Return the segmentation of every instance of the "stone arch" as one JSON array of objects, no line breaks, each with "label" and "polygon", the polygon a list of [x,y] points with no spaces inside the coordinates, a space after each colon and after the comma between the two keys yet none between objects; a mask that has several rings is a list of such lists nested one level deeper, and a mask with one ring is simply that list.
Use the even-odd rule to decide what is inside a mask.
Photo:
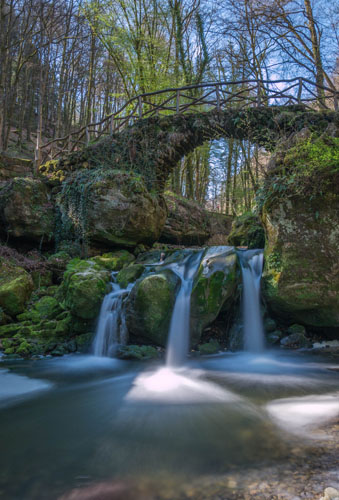
[{"label": "stone arch", "polygon": [[164,116],[155,116],[138,121],[118,134],[114,134],[78,152],[73,153],[66,158],[59,161],[57,168],[68,171],[76,170],[80,167],[95,168],[102,166],[120,170],[133,170],[145,176],[148,186],[158,192],[162,191],[169,175],[180,159],[205,142],[223,137],[227,138],[246,139],[272,150],[278,140],[307,126],[320,131],[325,130],[330,121],[334,121],[334,112],[326,111],[307,110],[302,106],[291,106],[252,107],[243,109],[231,108],[219,111],[215,110],[208,112],[180,114]]}]

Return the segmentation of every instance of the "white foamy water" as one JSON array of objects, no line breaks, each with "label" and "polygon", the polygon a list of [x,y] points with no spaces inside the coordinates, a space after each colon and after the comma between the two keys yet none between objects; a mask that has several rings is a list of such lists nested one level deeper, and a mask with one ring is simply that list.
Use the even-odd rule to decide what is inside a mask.
[{"label": "white foamy water", "polygon": [[264,349],[264,333],[263,322],[260,307],[260,287],[263,265],[263,251],[249,250],[247,251],[242,251],[239,255],[241,266],[243,281],[243,304],[244,326],[244,346],[246,351],[253,352],[262,352]]},{"label": "white foamy water", "polygon": [[164,367],[154,372],[143,373],[136,378],[132,388],[126,396],[125,400],[150,400],[160,402],[175,404],[201,403],[222,402],[238,402],[242,399],[232,392],[223,388],[209,381],[201,380],[201,371],[185,370],[174,370],[168,367]]},{"label": "white foamy water", "polygon": [[185,362],[189,350],[190,330],[190,308],[191,294],[193,285],[193,281],[199,267],[202,255],[202,252],[197,252],[192,254],[181,263],[169,266],[171,270],[177,274],[181,280],[181,287],[176,298],[171,320],[166,355],[166,364],[171,367],[175,367],[182,366]]},{"label": "white foamy water", "polygon": [[50,383],[39,379],[34,379],[12,373],[7,370],[0,370],[0,405],[1,407],[9,405],[16,401],[19,398],[27,397],[49,389],[54,385]]},{"label": "white foamy water", "polygon": [[123,305],[124,305],[124,300],[130,292],[132,285],[128,285],[127,289],[122,289],[115,281],[115,275],[118,273],[112,273],[112,291],[104,297],[99,316],[97,329],[93,344],[93,354],[96,356],[114,357],[118,344],[126,344],[128,335]]},{"label": "white foamy water", "polygon": [[[271,401],[266,405],[266,409],[271,418],[283,429],[296,434],[307,433],[311,430],[339,416],[339,392],[319,395],[311,395],[300,397],[284,398]],[[317,437],[315,434],[313,437]]]}]

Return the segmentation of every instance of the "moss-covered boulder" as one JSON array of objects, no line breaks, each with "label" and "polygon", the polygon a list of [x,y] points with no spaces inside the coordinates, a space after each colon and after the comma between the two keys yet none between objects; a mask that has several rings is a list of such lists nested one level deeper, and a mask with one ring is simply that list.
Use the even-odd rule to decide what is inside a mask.
[{"label": "moss-covered boulder", "polygon": [[133,262],[135,259],[134,255],[126,250],[120,250],[113,252],[105,253],[101,255],[93,257],[92,260],[101,266],[111,271],[119,271]]},{"label": "moss-covered boulder", "polygon": [[218,353],[220,349],[220,345],[218,341],[215,339],[210,339],[208,343],[200,344],[198,347],[198,349],[201,355],[209,355]]},{"label": "moss-covered boulder", "polygon": [[45,184],[38,179],[30,178],[16,178],[1,185],[0,190],[0,223],[2,231],[8,233],[11,237],[28,239],[39,243],[43,240],[48,241],[52,239],[54,232],[54,209],[49,192]]},{"label": "moss-covered boulder", "polygon": [[339,246],[339,139],[326,134],[321,137],[316,137],[309,133],[296,136],[287,149],[283,149],[275,155],[273,167],[262,192],[262,219],[265,227],[267,243],[265,250],[265,266],[263,280],[263,292],[270,309],[288,323],[300,323],[334,335],[339,335],[339,254],[338,250]]},{"label": "moss-covered boulder", "polygon": [[121,287],[122,288],[127,288],[128,284],[134,282],[141,276],[144,271],[145,267],[141,264],[135,264],[127,267],[123,269],[118,273],[117,277],[117,281]]},{"label": "moss-covered boulder", "polygon": [[0,259],[0,306],[4,312],[13,317],[24,311],[25,306],[31,296],[33,289],[33,282],[31,277],[27,271],[20,267],[14,266],[5,261],[5,259]]},{"label": "moss-covered boulder", "polygon": [[96,318],[99,312],[103,297],[108,291],[107,287],[110,277],[110,273],[101,267],[95,262],[91,260],[86,260],[74,259],[68,264],[62,285],[64,292],[65,299],[64,303],[66,308],[70,311],[72,315],[83,320],[91,320]]},{"label": "moss-covered boulder", "polygon": [[167,211],[165,203],[161,195],[149,192],[142,177],[132,172],[99,169],[83,172],[77,172],[65,181],[61,192],[58,198],[58,205],[60,209],[63,223],[78,236],[85,237],[91,247],[109,248],[116,247],[134,247],[140,243],[152,245],[159,237],[166,218]]},{"label": "moss-covered boulder", "polygon": [[225,311],[229,310],[236,296],[236,292],[239,279],[239,273],[237,270],[237,257],[233,247],[211,247],[205,255],[202,261],[198,276],[194,285],[191,298],[191,332],[193,344],[199,342],[203,330],[215,320],[222,309]]},{"label": "moss-covered boulder", "polygon": [[143,345],[142,346],[136,345],[129,345],[125,346],[121,346],[118,350],[117,354],[120,359],[133,360],[140,360],[144,361],[145,360],[156,359],[159,357],[157,349],[151,346]]},{"label": "moss-covered boulder", "polygon": [[243,246],[252,249],[264,248],[265,242],[265,236],[264,229],[260,221],[259,217],[250,213],[246,213],[234,219],[232,225],[232,229],[228,237],[229,244],[236,246]]},{"label": "moss-covered boulder", "polygon": [[129,296],[126,306],[126,315],[127,325],[130,335],[136,337],[140,341],[144,340],[162,346],[166,346],[169,327],[177,289],[180,279],[169,270],[161,273],[151,274],[137,282]]}]

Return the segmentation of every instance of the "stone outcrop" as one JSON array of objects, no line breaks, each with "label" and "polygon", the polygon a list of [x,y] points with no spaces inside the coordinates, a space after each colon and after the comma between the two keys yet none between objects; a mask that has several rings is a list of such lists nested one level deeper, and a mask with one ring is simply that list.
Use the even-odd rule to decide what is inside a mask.
[{"label": "stone outcrop", "polygon": [[233,221],[232,225],[232,229],[228,237],[229,244],[236,246],[243,246],[252,249],[264,248],[265,244],[265,236],[264,229],[258,216],[250,213],[246,213],[238,217]]},{"label": "stone outcrop", "polygon": [[167,191],[164,196],[168,212],[167,218],[159,239],[160,242],[179,245],[214,245],[218,244],[223,245],[227,244],[227,238],[230,231],[232,218],[223,214],[211,213],[195,202],[184,198]]},{"label": "stone outcrop", "polygon": [[33,290],[33,281],[30,275],[23,268],[11,265],[2,258],[0,260],[0,306],[5,313],[12,317],[16,316],[23,311],[30,297]]},{"label": "stone outcrop", "polygon": [[[81,233],[81,237],[87,239],[90,246],[106,248],[119,247],[134,247],[140,243],[151,245],[158,239],[166,219],[167,212],[165,203],[162,197],[151,193],[147,189],[141,177],[131,173],[116,171],[97,173],[93,171],[88,173],[87,183],[76,178],[69,180],[69,184],[75,183],[68,190],[66,185],[58,199],[59,206],[65,223],[72,228],[75,234]],[[82,188],[86,194],[82,195],[81,189],[77,190],[77,184],[82,182],[85,187]]]},{"label": "stone outcrop", "polygon": [[168,211],[168,215],[160,237],[160,241],[166,243],[184,245],[203,245],[210,236],[210,225],[207,211],[197,203],[167,192],[165,195],[165,199]]},{"label": "stone outcrop", "polygon": [[176,294],[180,285],[179,279],[174,273],[169,270],[165,271],[153,273],[137,282],[130,294],[127,304],[126,311],[127,326],[131,336],[137,338],[139,342],[144,341],[165,347],[166,346],[170,322],[175,300]]},{"label": "stone outcrop", "polygon": [[283,145],[272,161],[272,169],[264,187],[264,196],[262,206],[262,220],[266,231],[265,264],[263,284],[264,296],[271,310],[288,324],[296,322],[329,334],[338,335],[339,331],[339,231],[338,227],[339,213],[339,159],[338,155],[339,141],[335,134],[326,134],[321,137],[314,137],[308,130],[290,140],[287,147]]},{"label": "stone outcrop", "polygon": [[16,177],[33,177],[33,161],[29,159],[12,157],[3,152],[0,152],[0,181],[6,181],[12,179]]},{"label": "stone outcrop", "polygon": [[0,185],[0,228],[3,233],[7,233],[10,238],[20,238],[39,243],[43,240],[48,241],[52,239],[54,235],[55,218],[54,213],[54,207],[49,193],[45,184],[37,179],[27,177],[25,178],[15,178]]},{"label": "stone outcrop", "polygon": [[[136,283],[127,301],[127,324],[130,334],[139,341],[151,342],[162,347],[166,346],[172,314],[176,297],[181,285],[180,278],[169,269],[162,269],[156,265],[153,271],[149,267],[148,274],[141,277]],[[205,254],[194,282],[191,298],[191,344],[195,345],[200,341],[204,328],[211,324],[217,317],[221,310],[228,312],[237,296],[236,292],[239,279],[239,273],[237,269],[237,257],[232,247],[211,247]],[[184,250],[167,254],[166,263],[179,262],[189,254]],[[157,252],[150,252],[148,264],[157,262],[158,258]],[[130,268],[132,273],[138,266],[133,265],[120,273],[123,277]],[[144,259],[144,269],[148,267]]]},{"label": "stone outcrop", "polygon": [[237,267],[237,257],[233,247],[211,247],[206,253],[202,261],[198,276],[194,285],[191,298],[191,329],[192,343],[195,344],[199,342],[204,329],[214,321],[218,316],[221,310],[226,312],[230,309],[236,298],[237,285],[238,285],[240,276]]}]

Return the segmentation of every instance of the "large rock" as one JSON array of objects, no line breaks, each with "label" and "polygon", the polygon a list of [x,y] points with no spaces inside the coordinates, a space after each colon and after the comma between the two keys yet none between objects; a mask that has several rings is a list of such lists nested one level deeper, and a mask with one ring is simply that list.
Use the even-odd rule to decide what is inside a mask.
[{"label": "large rock", "polygon": [[8,180],[17,177],[33,177],[33,161],[28,159],[22,158],[11,157],[4,152],[0,152],[0,181]]},{"label": "large rock", "polygon": [[107,286],[110,278],[110,273],[91,260],[87,260],[74,259],[68,264],[62,285],[65,297],[65,307],[70,311],[72,315],[83,320],[94,320],[98,315],[103,298],[108,290]]},{"label": "large rock", "polygon": [[16,316],[24,310],[26,304],[30,298],[33,290],[33,282],[31,277],[23,268],[14,266],[10,264],[3,259],[0,259],[0,306],[4,312],[11,316]]},{"label": "large rock", "polygon": [[339,225],[339,162],[338,155],[339,139],[328,136],[314,139],[307,133],[305,137],[296,137],[289,149],[280,152],[274,159],[274,169],[266,181],[262,217],[266,233],[267,244],[265,249],[264,296],[271,310],[287,322],[292,323],[296,322],[322,330],[327,327],[329,333],[339,334]]},{"label": "large rock", "polygon": [[160,241],[166,243],[184,245],[203,245],[210,235],[210,227],[208,215],[205,209],[197,203],[178,196],[172,193],[166,192],[165,199],[168,210],[168,215],[160,237]]},{"label": "large rock", "polygon": [[75,232],[88,239],[90,246],[108,248],[119,246],[126,247],[134,247],[140,243],[152,245],[159,237],[166,219],[167,210],[163,198],[148,191],[142,178],[131,172],[110,171],[102,173],[90,170],[87,174],[86,195],[81,194],[81,179],[73,178],[66,180],[58,201],[64,223],[73,224]]},{"label": "large rock", "polygon": [[229,245],[229,235],[231,231],[233,216],[222,214],[224,213],[210,212],[206,212],[208,213],[210,229],[210,236],[206,243],[207,247],[208,246]]},{"label": "large rock", "polygon": [[196,202],[189,200],[167,191],[164,195],[168,211],[168,215],[159,240],[164,243],[183,245],[226,245],[229,232],[231,228],[232,217],[217,213],[210,212]]},{"label": "large rock", "polygon": [[259,219],[256,215],[249,213],[245,213],[234,220],[232,225],[232,229],[228,237],[229,244],[236,246],[244,246],[253,249],[264,248],[265,242],[265,238],[264,229]]},{"label": "large rock", "polygon": [[16,178],[5,183],[0,186],[0,218],[1,230],[16,238],[22,238],[35,241],[40,243],[43,239],[49,240],[53,237],[54,227],[54,208],[51,202],[50,196],[45,184],[39,180],[27,177],[28,178]]},{"label": "large rock", "polygon": [[127,325],[130,335],[137,337],[139,341],[144,340],[165,347],[167,343],[168,332],[176,295],[179,283],[179,279],[175,274],[168,270],[161,273],[151,274],[137,282],[129,296],[126,307],[126,313]]},{"label": "large rock", "polygon": [[199,342],[203,330],[216,319],[222,309],[225,311],[229,310],[235,297],[239,278],[239,274],[237,270],[237,257],[233,247],[211,247],[206,253],[202,261],[198,277],[194,285],[191,298],[191,335],[193,344]]}]

